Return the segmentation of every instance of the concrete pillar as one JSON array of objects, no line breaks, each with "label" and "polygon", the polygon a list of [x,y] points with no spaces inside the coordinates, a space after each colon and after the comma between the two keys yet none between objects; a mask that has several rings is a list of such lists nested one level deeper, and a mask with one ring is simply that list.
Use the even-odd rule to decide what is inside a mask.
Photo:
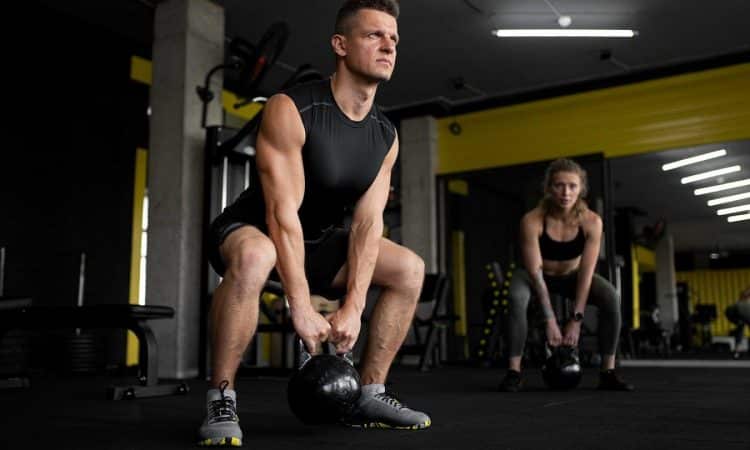
[{"label": "concrete pillar", "polygon": [[672,235],[667,233],[658,242],[655,249],[656,277],[656,293],[662,327],[672,333],[679,319],[679,315],[674,258],[674,249]]},{"label": "concrete pillar", "polygon": [[413,250],[424,259],[427,272],[436,272],[438,259],[436,197],[435,177],[437,166],[437,125],[434,117],[425,116],[402,121],[400,136],[402,231],[402,244]]},{"label": "concrete pillar", "polygon": [[[205,75],[213,67],[224,62],[224,9],[208,0],[168,0],[157,4],[153,49],[153,66],[148,177],[149,215],[146,304],[172,306],[176,311],[174,319],[153,321],[159,347],[159,376],[181,379],[198,375],[201,292],[201,248],[203,236],[204,131],[201,127],[201,103],[196,93],[196,86],[203,84]],[[207,115],[207,124],[220,123],[221,76],[217,76],[212,88],[216,98]]]}]

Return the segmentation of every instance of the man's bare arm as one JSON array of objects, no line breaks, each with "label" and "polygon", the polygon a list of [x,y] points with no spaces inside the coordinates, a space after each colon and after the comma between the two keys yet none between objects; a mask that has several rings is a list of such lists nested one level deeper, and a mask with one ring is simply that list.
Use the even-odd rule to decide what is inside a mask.
[{"label": "man's bare arm", "polygon": [[304,238],[298,212],[304,193],[305,186],[304,173],[301,150],[305,140],[305,131],[293,101],[287,95],[279,94],[268,100],[263,112],[264,116],[257,141],[257,154],[256,158],[260,180],[263,190],[266,207],[266,220],[270,237],[274,244],[277,252],[277,268],[292,310],[300,308],[311,307],[309,300],[310,293],[304,270]]},{"label": "man's bare arm", "polygon": [[345,303],[356,307],[359,314],[364,310],[367,290],[370,285],[379,250],[379,245],[383,230],[383,214],[390,190],[391,171],[396,160],[398,152],[398,139],[396,138],[384,160],[377,176],[367,191],[356,204],[353,214],[347,262],[348,269],[347,284],[347,298]]}]

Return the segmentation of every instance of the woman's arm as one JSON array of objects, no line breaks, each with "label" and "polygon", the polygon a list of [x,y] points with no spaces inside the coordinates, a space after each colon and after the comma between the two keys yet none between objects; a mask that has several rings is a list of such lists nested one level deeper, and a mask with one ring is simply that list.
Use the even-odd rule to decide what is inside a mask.
[{"label": "woman's arm", "polygon": [[[588,220],[584,221],[583,227],[586,238],[583,251],[579,265],[578,270],[575,300],[574,305],[574,317],[580,313],[582,317],[590,291],[591,283],[595,269],[599,253],[602,233],[602,222],[598,215],[592,212],[588,212],[589,216]],[[577,346],[580,334],[582,323],[580,320],[569,320],[564,328],[563,345]]]},{"label": "woman's arm", "polygon": [[521,253],[524,265],[530,277],[534,291],[544,313],[545,319],[555,319],[554,312],[552,307],[548,290],[544,281],[542,269],[543,265],[541,253],[539,245],[539,233],[538,231],[540,227],[536,210],[526,214],[522,219],[520,227]]},{"label": "woman's arm", "polygon": [[592,212],[588,212],[590,218],[584,226],[584,230],[586,237],[584,248],[578,271],[575,301],[574,313],[583,313],[588,299],[591,283],[600,251],[602,232],[602,222],[599,216]]},{"label": "woman's arm", "polygon": [[547,339],[552,346],[556,346],[560,345],[562,338],[560,330],[551,304],[549,292],[543,277],[543,262],[538,240],[542,226],[540,219],[543,220],[537,210],[533,210],[524,216],[521,222],[520,236],[522,256],[524,265],[529,275],[534,291],[543,311],[546,323],[546,331]]}]

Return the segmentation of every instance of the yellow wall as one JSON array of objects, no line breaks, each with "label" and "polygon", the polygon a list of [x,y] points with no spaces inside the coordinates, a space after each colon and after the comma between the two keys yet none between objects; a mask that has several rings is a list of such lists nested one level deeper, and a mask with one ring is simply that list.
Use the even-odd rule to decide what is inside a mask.
[{"label": "yellow wall", "polygon": [[678,282],[687,282],[690,295],[690,306],[692,311],[695,304],[715,304],[717,308],[717,319],[711,325],[712,335],[728,335],[729,331],[734,326],[727,319],[724,313],[726,307],[736,302],[740,292],[750,286],[750,268],[745,269],[723,270],[703,270],[684,272],[677,272],[676,277]]},{"label": "yellow wall", "polygon": [[750,138],[750,62],[731,66],[520,104],[457,116],[463,131],[457,137],[448,130],[453,117],[438,120],[439,175],[551,159],[558,157],[602,153],[607,157],[613,157]]}]

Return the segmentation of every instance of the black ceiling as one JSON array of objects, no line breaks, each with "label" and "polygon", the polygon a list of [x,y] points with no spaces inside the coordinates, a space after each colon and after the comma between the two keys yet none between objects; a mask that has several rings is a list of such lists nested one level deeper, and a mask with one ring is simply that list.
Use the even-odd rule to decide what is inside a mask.
[{"label": "black ceiling", "polygon": [[[499,39],[489,33],[496,28],[555,28],[557,15],[545,0],[403,0],[401,4],[399,57],[393,80],[381,87],[378,103],[391,110],[437,101],[453,107],[490,98],[500,98],[562,86],[579,85],[610,79],[621,79],[670,67],[685,67],[723,55],[750,61],[750,32],[746,21],[750,14],[750,3],[746,0],[725,0],[710,2],[697,0],[548,0],[556,10],[573,18],[572,28],[633,28],[640,34],[632,39]],[[290,26],[291,35],[278,65],[269,75],[265,86],[269,91],[280,86],[293,69],[303,64],[310,64],[327,74],[334,68],[329,42],[336,11],[341,2],[337,0],[276,0],[272,1],[216,0],[225,9],[227,37],[241,37],[255,44],[272,23],[283,20]],[[60,2],[51,0],[38,0],[47,6],[115,31],[148,47],[151,42],[155,0],[124,0]],[[456,88],[456,78],[464,80],[463,87]],[[602,59],[604,49],[611,57]]]},{"label": "black ceiling", "polygon": [[[717,252],[741,249],[750,250],[750,221],[729,223],[726,216],[717,216],[717,209],[746,204],[750,204],[750,200],[712,207],[707,206],[707,200],[750,191],[750,186],[733,190],[698,196],[693,193],[694,189],[713,185],[720,181],[728,182],[750,178],[750,141],[739,141],[658,152],[611,160],[612,173],[615,185],[614,192],[615,206],[621,208],[636,208],[644,214],[636,219],[642,225],[652,225],[660,219],[666,219],[674,240],[675,248],[680,251],[702,251]],[[726,149],[727,156],[665,172],[661,170],[662,164],[720,149]],[[740,164],[742,171],[726,175],[720,179],[712,179],[683,185],[680,181],[682,177]]]},{"label": "black ceiling", "polygon": [[[403,0],[401,4],[399,57],[393,79],[381,87],[377,101],[394,114],[420,110],[425,104],[433,114],[453,113],[531,98],[615,84],[698,68],[750,60],[750,0],[550,0],[438,0]],[[750,248],[747,223],[730,225],[680,185],[677,174],[665,176],[657,169],[664,160],[704,150],[703,146],[615,160],[616,199],[618,206],[637,205],[647,212],[646,221],[666,216],[682,236],[675,239],[678,249]],[[269,73],[263,88],[271,94],[300,64],[311,64],[325,74],[334,68],[328,40],[339,0],[276,0],[272,1],[216,0],[225,9],[227,38],[240,37],[255,44],[272,23],[284,20],[292,31],[278,64]],[[73,2],[38,0],[40,4],[113,31],[148,49],[151,43],[155,0],[80,0]],[[631,28],[640,32],[634,39],[498,39],[489,33],[494,28],[557,28],[556,17],[550,5],[561,13],[572,16],[574,28]],[[746,174],[750,164],[750,143],[724,143]],[[465,82],[457,89],[456,78]]]}]

